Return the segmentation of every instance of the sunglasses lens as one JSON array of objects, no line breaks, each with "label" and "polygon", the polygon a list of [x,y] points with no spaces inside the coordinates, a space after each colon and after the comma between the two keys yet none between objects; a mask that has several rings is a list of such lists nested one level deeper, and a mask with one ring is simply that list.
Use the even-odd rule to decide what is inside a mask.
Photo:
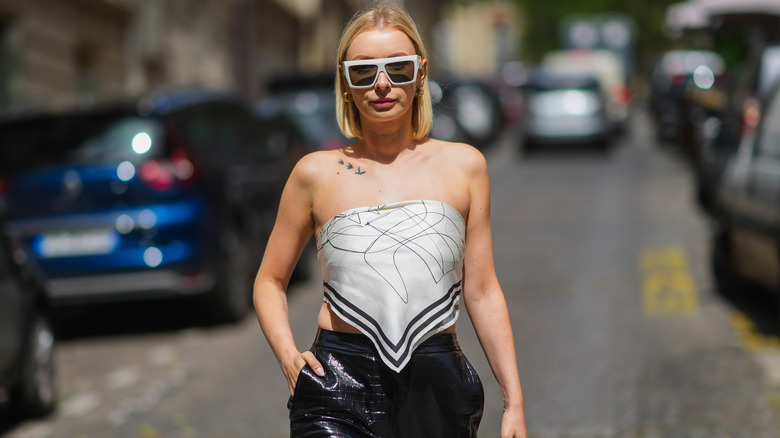
[{"label": "sunglasses lens", "polygon": [[396,84],[400,84],[412,82],[415,77],[415,63],[412,61],[402,61],[387,64],[386,68],[390,81]]},{"label": "sunglasses lens", "polygon": [[353,86],[369,86],[373,84],[379,68],[375,65],[356,65],[348,68],[349,77],[350,81]]},{"label": "sunglasses lens", "polygon": [[379,71],[384,72],[388,80],[395,85],[407,84],[413,82],[416,78],[416,62],[413,60],[403,60],[394,62],[384,63],[382,59],[375,62],[368,60],[363,63],[352,65],[347,68],[347,76],[351,87],[370,87],[374,85],[378,75]]}]

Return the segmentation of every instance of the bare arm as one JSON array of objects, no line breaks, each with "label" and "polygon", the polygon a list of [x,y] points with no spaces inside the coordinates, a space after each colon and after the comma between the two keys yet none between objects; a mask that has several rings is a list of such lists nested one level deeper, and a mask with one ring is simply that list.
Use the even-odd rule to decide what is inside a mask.
[{"label": "bare arm", "polygon": [[312,185],[309,170],[313,164],[311,158],[307,157],[300,161],[289,178],[282,195],[276,221],[263,257],[254,285],[254,305],[261,328],[273,351],[287,380],[292,395],[300,369],[307,363],[321,375],[321,366],[310,352],[298,352],[291,329],[287,304],[287,288],[291,275],[304,248],[313,233],[314,225],[312,213]]},{"label": "bare arm", "polygon": [[469,184],[470,206],[468,216],[464,262],[464,300],[478,338],[503,394],[505,408],[502,422],[501,437],[526,437],[526,431],[522,392],[517,365],[513,335],[506,302],[495,272],[492,243],[492,234],[490,220],[490,192],[487,168],[484,158],[479,152],[473,150],[473,156],[468,159],[467,170],[470,177]]}]

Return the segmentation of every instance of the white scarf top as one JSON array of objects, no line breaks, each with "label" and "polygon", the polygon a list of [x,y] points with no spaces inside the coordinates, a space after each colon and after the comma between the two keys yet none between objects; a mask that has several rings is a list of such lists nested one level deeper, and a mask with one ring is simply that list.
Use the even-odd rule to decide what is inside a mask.
[{"label": "white scarf top", "polygon": [[317,254],[325,287],[324,300],[329,303],[331,310],[371,339],[384,363],[398,373],[408,363],[415,348],[431,336],[453,325],[458,318],[460,294],[462,290],[463,254],[465,243],[465,221],[457,210],[441,201],[412,200],[371,207],[353,208],[337,215],[324,224],[317,238]]}]

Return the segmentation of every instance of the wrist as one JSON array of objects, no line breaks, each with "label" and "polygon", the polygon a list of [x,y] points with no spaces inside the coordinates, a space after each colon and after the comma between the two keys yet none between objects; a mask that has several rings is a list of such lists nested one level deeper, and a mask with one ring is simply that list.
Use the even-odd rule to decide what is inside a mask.
[{"label": "wrist", "polygon": [[516,388],[507,388],[502,391],[502,393],[504,404],[504,409],[523,409],[524,405],[522,391],[519,386]]},{"label": "wrist", "polygon": [[295,367],[296,363],[296,359],[299,358],[301,353],[297,350],[291,349],[279,355],[278,360],[279,364],[283,369]]},{"label": "wrist", "polygon": [[522,411],[524,408],[524,400],[521,392],[515,394],[504,394],[503,400],[504,404],[504,410],[518,410]]},{"label": "wrist", "polygon": [[522,411],[524,410],[524,406],[522,402],[523,401],[512,403],[510,403],[505,401],[504,404],[504,411],[508,411],[517,410]]}]

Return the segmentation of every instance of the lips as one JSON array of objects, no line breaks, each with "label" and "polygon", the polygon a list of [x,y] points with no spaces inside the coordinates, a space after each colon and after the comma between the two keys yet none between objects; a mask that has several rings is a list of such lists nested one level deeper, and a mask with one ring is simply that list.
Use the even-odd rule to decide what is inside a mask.
[{"label": "lips", "polygon": [[373,101],[373,102],[376,106],[383,107],[390,106],[395,103],[395,99],[378,99]]}]

